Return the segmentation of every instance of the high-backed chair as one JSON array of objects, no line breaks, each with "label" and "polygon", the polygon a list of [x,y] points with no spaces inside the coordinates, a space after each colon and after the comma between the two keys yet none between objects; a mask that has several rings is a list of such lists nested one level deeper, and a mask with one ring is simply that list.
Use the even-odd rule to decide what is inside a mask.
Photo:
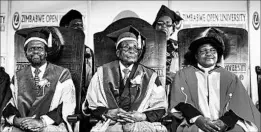
[{"label": "high-backed chair", "polygon": [[[157,72],[164,87],[165,83],[165,79],[166,59],[166,35],[162,32],[161,32],[154,30],[152,26],[147,22],[139,18],[130,17],[128,18],[124,18],[116,21],[109,25],[104,31],[100,32],[94,34],[94,66],[95,70],[100,66],[106,63],[113,61],[117,59],[116,54],[116,49],[115,42],[108,37],[106,35],[110,33],[128,26],[131,25],[137,29],[143,34],[146,39],[146,49],[140,61],[142,64],[153,69]],[[94,118],[91,118],[87,117],[89,121],[90,124],[94,125],[98,121]],[[90,130],[92,126],[90,126],[86,129]]]},{"label": "high-backed chair", "polygon": [[[76,107],[75,111],[76,115],[81,113],[81,103],[80,105],[81,97],[82,81],[83,81],[82,77],[83,75],[84,43],[85,36],[83,32],[81,31],[67,28],[59,27],[34,27],[36,28],[31,28],[21,29],[15,32],[15,60],[16,70],[18,70],[29,64],[24,54],[24,42],[26,35],[27,32],[32,31],[38,31],[44,28],[52,33],[53,42],[52,43],[52,47],[48,49],[48,56],[47,60],[57,65],[62,66],[69,69],[71,73],[74,85],[75,85],[76,91]],[[75,123],[71,125],[75,126]],[[76,130],[79,127],[75,127]]]}]

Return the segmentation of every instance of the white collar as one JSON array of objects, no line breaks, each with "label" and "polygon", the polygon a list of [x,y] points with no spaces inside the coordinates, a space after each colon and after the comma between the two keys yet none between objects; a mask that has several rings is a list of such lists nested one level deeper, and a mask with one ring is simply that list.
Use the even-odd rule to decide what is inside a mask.
[{"label": "white collar", "polygon": [[205,73],[207,73],[211,70],[215,68],[215,65],[212,66],[208,68],[203,67],[203,66],[198,63],[197,65],[200,69],[204,70]]},{"label": "white collar", "polygon": [[[120,67],[122,78],[124,75],[124,74],[123,70],[126,69],[126,68],[121,62],[120,60],[119,62]],[[131,71],[134,64],[132,64],[128,67],[127,68],[128,69]],[[129,72],[129,74],[130,74],[130,73]]]},{"label": "white collar", "polygon": [[[44,64],[40,67],[39,66],[39,70],[41,71],[39,74],[39,76],[41,79],[45,71],[47,66],[47,62]],[[31,68],[33,76],[35,76],[35,73],[34,72],[36,68],[35,68],[31,66]]]}]

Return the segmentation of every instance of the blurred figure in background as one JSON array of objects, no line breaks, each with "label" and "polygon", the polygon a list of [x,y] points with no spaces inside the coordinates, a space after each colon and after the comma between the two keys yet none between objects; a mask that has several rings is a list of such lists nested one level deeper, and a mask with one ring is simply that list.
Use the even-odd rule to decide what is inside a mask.
[{"label": "blurred figure in background", "polygon": [[[171,36],[175,31],[176,25],[183,19],[177,14],[164,5],[163,4],[157,14],[156,18],[153,24],[154,29],[159,30],[157,31],[162,31],[166,33],[167,45],[166,44],[167,50],[166,48],[167,53],[166,57],[166,84],[167,94],[169,94],[170,85],[172,82],[174,78],[175,73],[179,70],[179,64],[178,47],[178,43],[177,41],[172,39]],[[181,121],[181,120],[170,115],[164,118],[167,118],[165,119],[171,118],[172,121],[171,124],[166,125],[169,131],[175,132],[178,125]]]},{"label": "blurred figure in background", "polygon": [[177,14],[164,5],[163,4],[157,14],[156,18],[153,24],[154,29],[159,30],[157,31],[162,31],[166,33],[167,41],[167,51],[166,74],[166,85],[168,85],[172,82],[174,75],[175,72],[179,70],[178,65],[179,65],[178,58],[178,43],[177,41],[172,39],[171,36],[175,31],[176,25],[183,19]]},{"label": "blurred figure in background", "polygon": [[[91,79],[94,71],[93,62],[94,56],[93,52],[89,47],[85,45],[84,56],[84,60],[83,81],[83,87],[81,93],[81,97],[84,97],[86,96],[87,89]],[[81,13],[79,11],[75,10],[71,10],[65,14],[61,19],[60,24],[59,26],[62,27],[72,28],[77,30],[81,30],[84,31],[83,19],[81,18],[83,17]],[[80,101],[83,102],[83,101],[84,100]],[[81,98],[83,99],[85,98]]]},{"label": "blurred figure in background", "polygon": [[[1,118],[2,116],[2,112],[3,108],[7,105],[6,104],[10,99],[12,95],[11,93],[10,86],[10,78],[8,74],[6,73],[4,68],[2,67],[0,67],[0,119],[3,119]],[[2,121],[3,120],[0,120],[0,124]]]}]

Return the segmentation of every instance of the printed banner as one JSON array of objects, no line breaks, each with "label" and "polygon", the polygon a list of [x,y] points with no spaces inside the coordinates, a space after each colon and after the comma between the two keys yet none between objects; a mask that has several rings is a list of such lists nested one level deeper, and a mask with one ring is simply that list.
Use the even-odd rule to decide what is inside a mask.
[{"label": "printed banner", "polygon": [[60,21],[60,20],[65,13],[49,13],[31,12],[16,12],[13,14],[12,21],[12,25],[15,31],[16,30],[26,28],[36,27],[43,26],[58,26]]},{"label": "printed banner", "polygon": [[247,20],[248,22],[247,16],[247,12],[213,12],[207,11],[209,12],[182,12],[182,18],[184,19],[182,22],[182,29],[189,28],[199,27],[214,26],[233,27],[247,29]]}]

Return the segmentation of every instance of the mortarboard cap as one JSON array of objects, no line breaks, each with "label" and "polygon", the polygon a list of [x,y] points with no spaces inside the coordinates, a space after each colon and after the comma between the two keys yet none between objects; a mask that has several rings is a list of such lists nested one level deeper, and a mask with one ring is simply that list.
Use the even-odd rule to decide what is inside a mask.
[{"label": "mortarboard cap", "polygon": [[133,40],[137,42],[138,46],[138,48],[142,49],[145,45],[145,40],[146,38],[142,35],[140,31],[131,25],[128,26],[119,30],[113,32],[107,35],[110,38],[116,43],[116,50],[118,46],[121,42],[128,40]]},{"label": "mortarboard cap", "polygon": [[82,19],[82,15],[79,11],[75,10],[71,10],[68,12],[61,18],[59,26],[62,27],[66,27],[64,26],[69,25],[70,22],[75,19]]},{"label": "mortarboard cap", "polygon": [[52,36],[51,32],[47,32],[49,31],[42,29],[38,31],[34,31],[28,32],[25,34],[24,35],[26,36],[24,44],[24,48],[30,41],[34,40],[37,40],[42,42],[49,47],[52,47]]},{"label": "mortarboard cap", "polygon": [[[219,55],[223,55],[223,54],[225,50],[225,46],[224,39],[226,39],[224,34],[221,30],[211,27],[209,28],[208,28],[202,32],[201,31],[200,35],[195,38],[191,43],[188,49],[194,53],[195,53],[200,46],[207,43],[211,44],[214,48],[216,48]],[[226,57],[225,55],[224,58]]]},{"label": "mortarboard cap", "polygon": [[173,11],[169,9],[169,8],[164,5],[163,4],[157,14],[156,18],[153,24],[153,27],[155,27],[157,22],[160,17],[165,16],[169,16],[172,20],[173,23],[177,23],[182,20],[183,20],[180,16]]}]

